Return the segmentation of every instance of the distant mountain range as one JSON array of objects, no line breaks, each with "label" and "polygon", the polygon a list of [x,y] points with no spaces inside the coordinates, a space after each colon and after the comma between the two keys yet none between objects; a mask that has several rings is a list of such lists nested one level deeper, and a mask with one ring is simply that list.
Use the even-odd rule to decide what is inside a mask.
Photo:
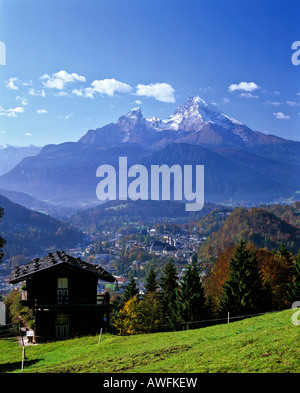
[{"label": "distant mountain range", "polygon": [[4,210],[4,215],[0,224],[0,234],[7,242],[4,248],[5,258],[15,255],[31,256],[41,256],[47,249],[51,250],[72,248],[85,241],[85,235],[80,231],[65,222],[55,219],[47,215],[34,211],[28,209],[11,201],[0,194],[0,205]]},{"label": "distant mountain range", "polygon": [[300,179],[298,175],[300,167],[300,142],[291,141],[272,135],[268,135],[252,130],[237,120],[233,119],[199,97],[192,97],[164,121],[155,117],[151,119],[144,118],[140,108],[135,108],[125,115],[120,117],[118,121],[94,130],[90,130],[76,142],[68,142],[56,145],[46,145],[37,155],[25,158],[10,171],[0,177],[0,187],[6,190],[23,192],[43,201],[54,202],[76,207],[99,202],[96,197],[96,186],[99,181],[96,177],[96,170],[99,165],[109,164],[117,168],[119,156],[128,157],[128,166],[140,163],[147,167],[156,164],[204,165],[205,181],[205,202],[255,204],[295,197],[295,192],[300,191]]},{"label": "distant mountain range", "polygon": [[21,147],[9,145],[0,145],[0,176],[8,172],[12,169],[24,158],[30,156],[34,156],[40,152],[41,147],[35,146],[31,146]]},{"label": "distant mountain range", "polygon": [[9,191],[4,189],[0,189],[0,197],[2,196],[17,204],[27,208],[28,209],[37,211],[41,213],[46,214],[58,219],[64,219],[74,214],[77,210],[73,208],[67,207],[63,205],[62,206],[44,202],[36,199],[27,194],[21,192],[13,191]]}]

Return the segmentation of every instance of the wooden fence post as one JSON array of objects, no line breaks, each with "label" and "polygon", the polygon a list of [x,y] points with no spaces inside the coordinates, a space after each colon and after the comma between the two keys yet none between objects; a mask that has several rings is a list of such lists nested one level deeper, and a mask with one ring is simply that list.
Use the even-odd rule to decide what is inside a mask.
[{"label": "wooden fence post", "polygon": [[102,326],[101,328],[99,337],[98,346],[100,344],[102,332]]},{"label": "wooden fence post", "polygon": [[24,367],[25,351],[25,346],[23,336],[21,331],[20,334],[21,332],[22,344],[22,360],[21,367],[21,371],[23,371]]}]

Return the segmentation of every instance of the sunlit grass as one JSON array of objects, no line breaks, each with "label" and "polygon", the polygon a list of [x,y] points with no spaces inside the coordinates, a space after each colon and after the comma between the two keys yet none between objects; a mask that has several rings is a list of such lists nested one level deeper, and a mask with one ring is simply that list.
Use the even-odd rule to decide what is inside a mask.
[{"label": "sunlit grass", "polygon": [[[293,325],[291,319],[294,310],[288,310],[280,313],[269,314],[237,322],[194,330],[122,337],[106,334],[102,336],[100,345],[98,345],[98,336],[91,336],[78,338],[26,347],[26,360],[23,372],[33,373],[44,372],[109,373],[113,372],[150,373],[186,373],[193,372],[264,373],[268,372],[275,373],[300,372],[300,326]],[[22,349],[15,340],[0,340],[0,372],[20,372]]]}]

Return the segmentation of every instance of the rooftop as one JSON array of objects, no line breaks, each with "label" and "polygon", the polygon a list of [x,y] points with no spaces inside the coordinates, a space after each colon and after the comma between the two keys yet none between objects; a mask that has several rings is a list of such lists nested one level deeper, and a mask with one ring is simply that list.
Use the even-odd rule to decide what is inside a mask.
[{"label": "rooftop", "polygon": [[24,265],[14,268],[10,276],[10,283],[14,284],[19,282],[25,280],[34,274],[43,270],[50,269],[55,266],[62,264],[69,265],[79,269],[85,270],[97,275],[99,279],[110,282],[114,282],[116,280],[113,276],[98,265],[94,265],[81,260],[80,258],[76,258],[66,254],[64,251],[61,252],[57,251],[55,253],[51,253],[41,258],[34,258],[33,261]]}]

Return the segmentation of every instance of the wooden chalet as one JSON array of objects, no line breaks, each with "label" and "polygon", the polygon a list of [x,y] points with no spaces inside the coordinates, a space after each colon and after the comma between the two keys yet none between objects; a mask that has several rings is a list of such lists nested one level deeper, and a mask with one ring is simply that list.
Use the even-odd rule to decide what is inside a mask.
[{"label": "wooden chalet", "polygon": [[22,291],[22,305],[28,307],[35,320],[34,327],[34,333],[35,341],[45,341],[89,334],[94,334],[100,331],[100,327],[107,328],[109,323],[109,316],[110,298],[108,293],[101,295],[97,294],[98,279],[112,283],[117,281],[112,275],[99,266],[88,263],[68,255],[63,252],[57,251],[41,258],[35,258],[32,262],[16,268],[11,272],[10,283],[16,284],[24,281],[25,287]]}]

